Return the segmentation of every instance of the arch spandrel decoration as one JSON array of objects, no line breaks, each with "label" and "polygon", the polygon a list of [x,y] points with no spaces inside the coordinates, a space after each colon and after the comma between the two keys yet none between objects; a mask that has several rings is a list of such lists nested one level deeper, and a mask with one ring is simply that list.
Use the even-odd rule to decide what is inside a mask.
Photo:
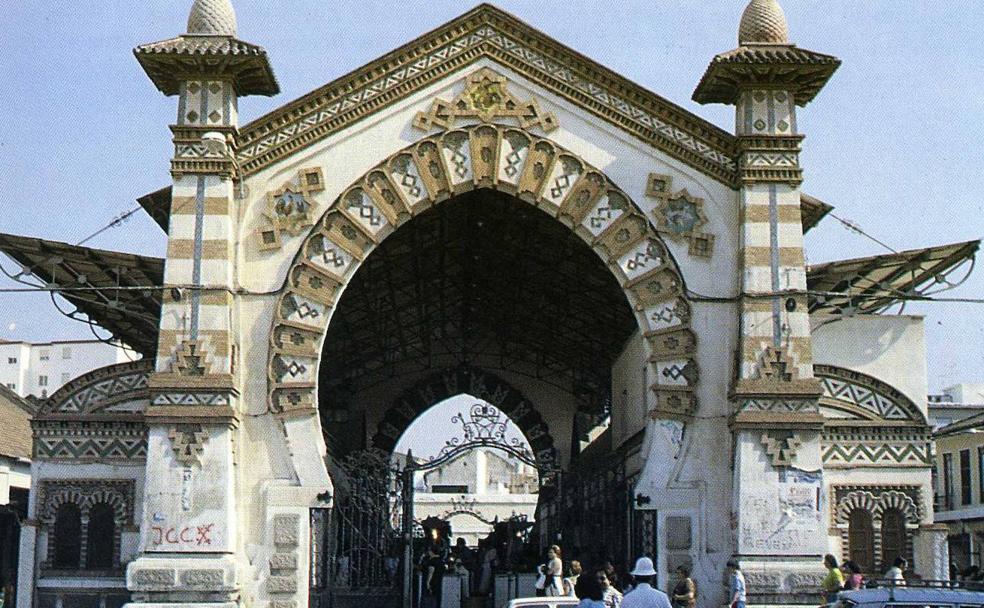
[{"label": "arch spandrel decoration", "polygon": [[468,367],[459,367],[454,369],[434,374],[416,383],[400,395],[386,411],[378,424],[372,439],[372,447],[392,452],[403,433],[418,417],[434,405],[446,399],[465,393],[492,404],[512,421],[524,434],[538,463],[551,464],[556,462],[556,450],[554,440],[546,423],[533,405],[522,393],[507,382],[495,375],[481,370]]},{"label": "arch spandrel decoration", "polygon": [[600,171],[551,141],[515,128],[488,123],[432,135],[387,158],[337,198],[314,227],[288,272],[285,291],[278,301],[271,333],[269,367],[269,411],[278,415],[308,414],[317,411],[316,378],[321,347],[335,300],[361,262],[388,234],[424,210],[461,193],[482,188],[500,190],[538,207],[568,226],[603,259],[623,287],[650,345],[657,417],[687,419],[697,409],[694,391],[697,381],[696,338],[690,327],[690,315],[681,273],[658,234],[635,203]]},{"label": "arch spandrel decoration", "polygon": [[65,385],[44,401],[33,418],[33,459],[38,460],[76,462],[81,461],[130,461],[146,458],[147,428],[143,421],[143,414],[150,401],[148,380],[153,371],[154,361],[149,358],[133,362],[111,365],[86,373]]},{"label": "arch spandrel decoration", "polygon": [[820,410],[826,419],[822,435],[822,456],[825,468],[844,468],[858,466],[927,467],[932,464],[931,430],[923,413],[914,402],[893,387],[866,374],[838,367],[818,364],[813,367],[823,392],[820,401]]},{"label": "arch spandrel decoration", "polygon": [[[148,378],[153,371],[153,359],[149,358],[132,362],[110,365],[89,372],[71,381],[62,387],[41,404],[35,420],[51,416],[69,415],[76,416],[85,416],[111,412],[115,406],[127,403],[149,400]],[[127,411],[119,413],[136,413]]]},{"label": "arch spandrel decoration", "polygon": [[912,422],[926,425],[927,421],[925,416],[915,403],[899,391],[886,383],[871,376],[851,370],[834,366],[816,364],[814,368],[814,375],[820,380],[822,388],[821,407],[839,411],[838,417],[844,416],[850,419],[855,419],[888,422]]}]

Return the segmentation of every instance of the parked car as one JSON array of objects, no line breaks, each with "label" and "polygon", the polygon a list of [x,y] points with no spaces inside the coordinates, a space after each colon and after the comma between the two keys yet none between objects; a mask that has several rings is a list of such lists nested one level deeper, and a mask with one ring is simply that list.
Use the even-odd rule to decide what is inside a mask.
[{"label": "parked car", "polygon": [[984,608],[984,590],[963,587],[942,581],[936,586],[931,581],[920,584],[894,586],[890,585],[845,592],[840,593],[839,608]]},{"label": "parked car", "polygon": [[576,606],[579,602],[579,598],[568,596],[546,596],[542,597],[532,597],[516,598],[509,601],[508,608],[570,608]]}]

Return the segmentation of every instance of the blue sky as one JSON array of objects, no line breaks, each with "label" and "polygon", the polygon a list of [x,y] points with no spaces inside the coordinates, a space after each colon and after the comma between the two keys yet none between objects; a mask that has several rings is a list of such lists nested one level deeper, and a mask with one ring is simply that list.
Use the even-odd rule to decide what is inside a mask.
[{"label": "blue sky", "polygon": [[[798,117],[804,141],[805,191],[836,206],[836,212],[898,250],[979,238],[984,234],[984,178],[980,166],[984,111],[984,46],[979,41],[984,22],[984,3],[975,1],[919,2],[908,0],[782,0],[795,44],[838,56],[845,62],[826,89]],[[134,205],[137,197],[169,184],[170,123],[174,121],[175,101],[158,94],[129,51],[137,45],[182,33],[191,0],[135,2],[6,2],[0,18],[0,96],[6,117],[0,123],[0,230],[77,243]],[[738,19],[746,0],[692,0],[588,3],[503,1],[497,5],[578,51],[726,129],[732,130],[733,111],[723,106],[702,107],[690,101],[690,95],[712,55],[735,47]],[[473,4],[439,0],[391,2],[257,1],[236,0],[240,37],[267,48],[283,91],[276,99],[248,98],[240,104],[243,123],[358,67],[469,9]],[[926,315],[931,390],[962,381],[984,381],[984,327],[981,304],[910,304],[905,312]],[[34,340],[86,337],[89,328],[58,316],[45,294],[0,294],[0,337]],[[881,253],[883,249],[829,219],[807,236],[808,258],[813,262]],[[86,244],[94,247],[163,255],[166,239],[148,217],[140,214]],[[978,272],[964,286],[947,294],[959,297],[984,297],[984,272]]]}]

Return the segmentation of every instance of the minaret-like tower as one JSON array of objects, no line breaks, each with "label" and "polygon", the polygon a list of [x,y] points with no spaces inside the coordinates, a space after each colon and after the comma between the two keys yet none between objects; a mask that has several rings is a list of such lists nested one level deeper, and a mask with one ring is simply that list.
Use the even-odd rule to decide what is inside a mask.
[{"label": "minaret-like tower", "polygon": [[735,441],[733,526],[736,553],[749,581],[750,603],[780,603],[816,586],[813,578],[822,573],[819,560],[828,550],[826,527],[821,517],[824,501],[820,439],[823,421],[818,409],[819,385],[813,377],[812,352],[800,206],[802,174],[799,158],[802,136],[797,128],[796,110],[813,100],[840,64],[836,58],[791,45],[786,18],[777,0],[751,0],[741,18],[738,49],[715,56],[692,97],[699,103],[722,103],[736,106],[741,244],[740,331],[731,423]]},{"label": "minaret-like tower", "polygon": [[237,535],[234,434],[239,421],[234,264],[237,221],[235,186],[238,170],[235,158],[238,98],[252,94],[271,95],[280,92],[263,48],[236,39],[236,16],[230,0],[194,0],[185,35],[139,47],[133,52],[160,92],[178,98],[177,122],[171,126],[174,142],[172,199],[164,281],[165,287],[155,374],[150,379],[151,403],[146,413],[149,430],[141,535],[141,556],[128,567],[127,583],[135,602],[156,606],[175,602],[199,606],[228,606],[240,593],[236,569]]}]

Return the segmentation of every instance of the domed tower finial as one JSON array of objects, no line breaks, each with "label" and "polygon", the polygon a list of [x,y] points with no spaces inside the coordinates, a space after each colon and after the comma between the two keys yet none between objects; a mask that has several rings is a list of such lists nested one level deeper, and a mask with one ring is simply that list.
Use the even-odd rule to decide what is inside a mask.
[{"label": "domed tower finial", "polygon": [[777,0],[751,0],[745,9],[741,19],[739,31],[739,46],[762,44],[789,44],[789,34],[787,21],[783,10]]},{"label": "domed tower finial", "polygon": [[237,33],[237,24],[235,12],[231,0],[195,0],[189,15],[187,27],[187,34],[198,35],[226,36],[235,37]]}]

